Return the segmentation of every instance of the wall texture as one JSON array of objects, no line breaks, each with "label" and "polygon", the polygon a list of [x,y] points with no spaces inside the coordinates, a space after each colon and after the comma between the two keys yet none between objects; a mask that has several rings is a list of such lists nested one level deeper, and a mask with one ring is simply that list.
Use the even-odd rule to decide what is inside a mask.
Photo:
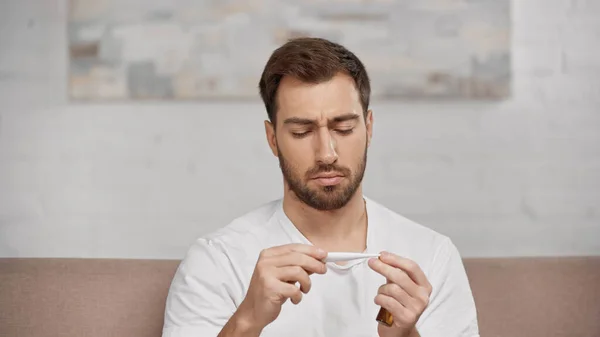
[{"label": "wall texture", "polygon": [[[276,160],[267,149],[262,122],[266,116],[258,99],[248,103],[180,103],[150,102],[142,104],[70,104],[67,99],[66,0],[7,0],[0,3],[0,256],[180,258],[196,237],[228,223],[232,218],[281,195],[281,179]],[[375,133],[364,187],[368,195],[400,213],[453,238],[464,256],[565,255],[600,254],[600,56],[600,2],[592,0],[513,0],[513,96],[509,100],[492,103],[408,103],[374,102]]]}]

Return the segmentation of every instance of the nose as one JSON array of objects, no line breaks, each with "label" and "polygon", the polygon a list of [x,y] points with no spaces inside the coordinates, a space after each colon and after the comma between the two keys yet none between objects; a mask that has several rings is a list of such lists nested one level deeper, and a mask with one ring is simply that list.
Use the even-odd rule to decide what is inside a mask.
[{"label": "nose", "polygon": [[317,161],[323,164],[329,165],[335,163],[338,159],[338,155],[336,151],[337,146],[336,139],[332,136],[330,132],[327,128],[322,128],[319,133],[319,137],[317,137],[317,153],[316,157]]}]

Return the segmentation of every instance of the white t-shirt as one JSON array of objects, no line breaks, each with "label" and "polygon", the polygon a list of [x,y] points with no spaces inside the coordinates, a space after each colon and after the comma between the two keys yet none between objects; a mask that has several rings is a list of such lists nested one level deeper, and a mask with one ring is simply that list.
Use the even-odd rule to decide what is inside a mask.
[{"label": "white t-shirt", "polygon": [[[167,298],[163,337],[205,337],[217,335],[245,297],[258,256],[263,249],[290,243],[310,243],[296,228],[284,213],[281,200],[276,200],[234,220],[231,224],[197,240],[192,246],[176,272]],[[366,253],[378,253],[385,250],[415,261],[424,272],[433,288],[429,304],[417,323],[417,329],[422,337],[470,337],[479,336],[476,310],[469,283],[458,251],[449,238],[411,221],[365,197],[368,220]],[[286,300],[278,318],[264,329],[261,336],[270,337],[312,336],[316,337],[351,336],[378,337],[376,319],[380,307],[373,302],[378,289],[387,280],[367,266],[367,259],[340,265],[328,262],[326,275],[310,275],[312,287],[297,306]]]}]

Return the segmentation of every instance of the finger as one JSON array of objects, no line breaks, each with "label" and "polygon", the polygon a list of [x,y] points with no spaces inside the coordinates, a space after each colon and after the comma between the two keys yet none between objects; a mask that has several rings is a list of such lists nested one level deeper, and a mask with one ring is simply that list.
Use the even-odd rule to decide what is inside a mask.
[{"label": "finger", "polygon": [[291,284],[300,283],[300,290],[304,293],[308,293],[311,287],[311,281],[308,274],[302,267],[298,266],[286,266],[288,267],[277,268],[277,278],[282,281],[287,282],[291,282]]},{"label": "finger", "polygon": [[263,250],[260,254],[260,256],[265,258],[270,257],[281,255],[292,252],[296,252],[311,256],[318,260],[322,260],[327,256],[327,252],[314,246],[306,244],[287,244],[284,245],[273,247]]},{"label": "finger", "polygon": [[398,285],[393,283],[388,284],[384,284],[379,288],[378,293],[379,294],[385,295],[393,298],[397,301],[403,306],[415,312],[419,312],[420,310],[419,300],[412,297]]},{"label": "finger", "polygon": [[394,318],[394,324],[398,324],[407,325],[413,324],[416,320],[416,316],[413,312],[402,305],[402,304],[391,297],[383,294],[378,294],[375,298],[375,303],[380,306],[386,309]]},{"label": "finger", "polygon": [[420,296],[420,292],[419,287],[403,270],[394,267],[390,265],[379,259],[370,259],[368,263],[371,268],[383,276],[388,280],[388,283],[394,283],[400,286],[405,291],[410,295],[415,297]]},{"label": "finger", "polygon": [[311,256],[297,252],[288,252],[287,254],[272,257],[269,259],[271,264],[276,267],[295,266],[301,267],[309,273],[313,273],[324,274],[327,268],[325,262],[317,259]]},{"label": "finger", "polygon": [[285,299],[289,298],[293,304],[297,304],[301,301],[303,296],[302,293],[299,288],[294,285],[287,283],[281,282],[279,292],[284,299]]},{"label": "finger", "polygon": [[424,287],[431,287],[424,273],[417,263],[409,259],[401,257],[392,253],[386,252],[385,251],[380,253],[380,259],[387,264],[402,270],[417,284]]}]

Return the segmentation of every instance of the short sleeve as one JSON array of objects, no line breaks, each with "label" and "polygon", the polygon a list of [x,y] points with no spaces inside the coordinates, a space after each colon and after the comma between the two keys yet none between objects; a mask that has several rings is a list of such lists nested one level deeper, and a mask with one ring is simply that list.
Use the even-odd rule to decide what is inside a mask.
[{"label": "short sleeve", "polygon": [[232,284],[235,275],[230,270],[227,257],[212,241],[201,238],[194,243],[176,271],[169,290],[166,302],[163,331],[162,337],[180,337],[217,336],[236,309],[232,295]]},{"label": "short sleeve", "polygon": [[420,317],[416,327],[422,337],[435,337],[439,336],[450,337],[479,337],[479,331],[475,304],[465,269],[459,251],[450,239],[446,238],[439,248],[435,256],[429,276],[429,281],[432,286],[432,292],[429,305]]}]

